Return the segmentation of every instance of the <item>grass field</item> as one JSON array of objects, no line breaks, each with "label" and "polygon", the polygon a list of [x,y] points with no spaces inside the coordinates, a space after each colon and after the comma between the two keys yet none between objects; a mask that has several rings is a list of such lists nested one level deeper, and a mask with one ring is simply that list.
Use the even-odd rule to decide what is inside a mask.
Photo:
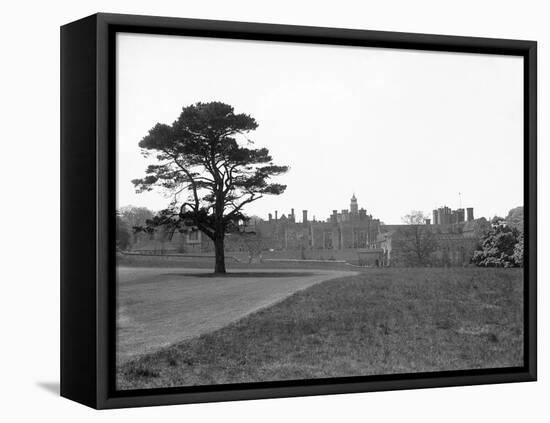
[{"label": "grass field", "polygon": [[432,268],[428,269],[368,269],[357,275],[327,281],[296,293],[281,302],[252,314],[228,326],[126,362],[117,369],[117,384],[119,389],[130,389],[350,376],[519,366],[523,365],[523,275],[521,269]]},{"label": "grass field", "polygon": [[262,308],[268,307],[286,298],[296,292],[327,280],[356,274],[356,272],[312,269],[304,271],[275,269],[233,269],[225,275],[216,275],[209,269],[158,267],[139,267],[117,266],[117,362],[121,363],[137,356],[153,352],[162,348],[224,327]]}]

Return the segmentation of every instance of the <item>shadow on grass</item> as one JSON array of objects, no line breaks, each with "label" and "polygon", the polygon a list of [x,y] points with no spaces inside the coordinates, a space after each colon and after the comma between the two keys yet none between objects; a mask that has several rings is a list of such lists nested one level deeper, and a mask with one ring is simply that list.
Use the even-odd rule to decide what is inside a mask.
[{"label": "shadow on grass", "polygon": [[216,273],[168,273],[164,275],[171,276],[180,276],[184,277],[205,278],[274,278],[299,277],[312,276],[316,274],[312,272],[228,272],[224,274]]}]

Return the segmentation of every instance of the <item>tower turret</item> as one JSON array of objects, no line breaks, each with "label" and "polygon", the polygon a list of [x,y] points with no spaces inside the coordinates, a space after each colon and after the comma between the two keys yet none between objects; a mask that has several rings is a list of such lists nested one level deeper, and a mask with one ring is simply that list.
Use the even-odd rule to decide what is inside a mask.
[{"label": "tower turret", "polygon": [[358,213],[358,204],[357,199],[355,196],[355,194],[353,194],[350,204],[350,214],[355,215],[359,214]]}]

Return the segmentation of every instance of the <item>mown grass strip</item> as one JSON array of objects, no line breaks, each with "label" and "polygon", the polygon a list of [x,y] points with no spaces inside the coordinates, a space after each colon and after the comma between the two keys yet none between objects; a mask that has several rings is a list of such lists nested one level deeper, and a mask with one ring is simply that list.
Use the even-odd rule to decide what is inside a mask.
[{"label": "mown grass strip", "polygon": [[198,337],[124,363],[117,371],[117,385],[119,389],[131,389],[317,378],[520,366],[523,362],[523,319],[522,296],[523,277],[520,269],[431,268],[427,269],[371,269],[356,276],[328,281],[297,293],[278,304],[250,315],[239,321],[215,332]]}]

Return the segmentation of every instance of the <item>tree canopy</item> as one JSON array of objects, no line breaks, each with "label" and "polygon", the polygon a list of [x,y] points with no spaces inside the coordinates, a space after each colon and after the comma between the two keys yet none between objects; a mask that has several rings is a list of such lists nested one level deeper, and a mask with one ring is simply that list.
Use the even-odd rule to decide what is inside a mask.
[{"label": "tree canopy", "polygon": [[130,246],[131,242],[131,233],[127,223],[117,212],[116,219],[116,246],[117,250],[126,250]]},{"label": "tree canopy", "polygon": [[505,220],[507,224],[518,229],[521,232],[523,232],[524,224],[524,213],[523,206],[519,206],[510,210]]},{"label": "tree canopy", "polygon": [[411,225],[420,225],[425,224],[427,218],[429,217],[422,212],[423,211],[415,210],[410,210],[412,211],[408,214],[402,217],[401,219],[404,224]]},{"label": "tree canopy", "polygon": [[484,232],[480,239],[480,243],[473,255],[472,262],[479,266],[492,267],[523,267],[524,263],[524,214],[523,207],[519,206],[510,210],[506,218],[495,216],[491,221],[491,228]]},{"label": "tree canopy", "polygon": [[479,266],[490,267],[514,267],[523,265],[523,238],[517,229],[503,223],[493,224],[491,229],[481,238],[479,247],[473,254],[472,262]]},{"label": "tree canopy", "polygon": [[402,217],[402,221],[406,224],[398,228],[393,236],[392,245],[392,250],[394,250],[392,261],[398,262],[399,261],[408,266],[425,266],[431,264],[432,260],[431,256],[434,253],[438,246],[437,240],[430,226],[425,224],[427,217],[422,211],[412,210],[410,213]]},{"label": "tree canopy", "polygon": [[145,207],[140,207],[129,205],[122,207],[118,209],[119,216],[125,221],[130,228],[134,228],[143,226],[155,215],[152,211]]},{"label": "tree canopy", "polygon": [[[168,225],[175,229],[181,229],[186,226],[195,226],[214,242],[216,257],[216,272],[225,273],[223,250],[224,233],[239,230],[239,223],[247,219],[243,207],[267,195],[278,195],[283,193],[287,186],[271,181],[271,178],[288,172],[288,166],[275,165],[267,148],[253,148],[254,143],[245,136],[258,127],[256,120],[247,114],[236,114],[232,106],[219,102],[199,103],[183,108],[178,119],[170,125],[157,123],[139,143],[144,155],[155,158],[157,163],[149,165],[143,178],[132,181],[138,192],[162,189],[173,195],[173,200],[168,206],[149,221],[149,226]],[[180,194],[184,196],[183,200],[178,199]]]}]

